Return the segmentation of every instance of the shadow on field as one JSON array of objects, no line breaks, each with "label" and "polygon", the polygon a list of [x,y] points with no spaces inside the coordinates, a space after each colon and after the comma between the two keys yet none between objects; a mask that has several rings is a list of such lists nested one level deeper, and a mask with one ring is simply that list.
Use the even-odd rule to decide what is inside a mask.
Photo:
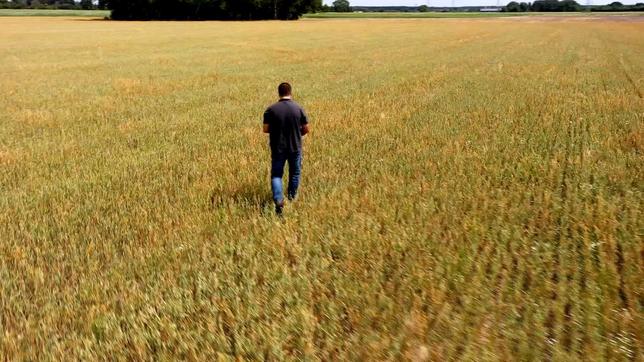
[{"label": "shadow on field", "polygon": [[235,207],[235,208],[255,210],[262,213],[268,208],[272,207],[273,202],[267,189],[257,184],[246,184],[244,185],[238,185],[233,189],[213,190],[210,194],[210,204],[213,210],[224,207]]}]

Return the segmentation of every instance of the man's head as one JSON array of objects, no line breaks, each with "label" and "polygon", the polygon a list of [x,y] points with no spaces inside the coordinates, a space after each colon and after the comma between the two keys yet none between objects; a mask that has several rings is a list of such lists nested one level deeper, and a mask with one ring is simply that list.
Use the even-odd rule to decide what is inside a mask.
[{"label": "man's head", "polygon": [[280,98],[284,98],[289,97],[292,95],[292,88],[290,84],[285,82],[283,83],[281,83],[278,87],[278,93]]}]

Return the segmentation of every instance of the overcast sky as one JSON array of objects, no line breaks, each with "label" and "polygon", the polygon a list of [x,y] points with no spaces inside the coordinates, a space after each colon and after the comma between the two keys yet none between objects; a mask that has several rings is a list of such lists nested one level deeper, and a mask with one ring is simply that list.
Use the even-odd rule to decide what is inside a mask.
[{"label": "overcast sky", "polygon": [[[352,6],[417,6],[427,4],[427,0],[349,0]],[[495,5],[497,4],[497,0],[454,0],[455,6]],[[589,0],[592,5],[608,4],[614,1],[619,1],[625,4],[634,4],[639,1],[641,2],[642,0]],[[453,0],[429,0],[430,6],[451,6]],[[512,0],[499,0],[499,4],[504,5]],[[587,4],[587,0],[577,0],[577,2],[583,5]],[[334,0],[324,0],[324,3],[331,5]],[[527,2],[529,0],[522,0]],[[520,0],[515,0],[519,2]]]}]

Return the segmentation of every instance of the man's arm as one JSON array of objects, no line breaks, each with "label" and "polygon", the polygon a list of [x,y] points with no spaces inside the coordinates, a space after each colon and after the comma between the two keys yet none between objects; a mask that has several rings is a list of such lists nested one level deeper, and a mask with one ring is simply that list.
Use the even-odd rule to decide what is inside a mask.
[{"label": "man's arm", "polygon": [[301,111],[301,135],[303,136],[309,133],[310,130],[309,129],[308,118],[306,114],[302,108]]},{"label": "man's arm", "polygon": [[271,115],[269,110],[267,110],[264,112],[263,121],[263,132],[266,133],[270,133],[270,123]]}]

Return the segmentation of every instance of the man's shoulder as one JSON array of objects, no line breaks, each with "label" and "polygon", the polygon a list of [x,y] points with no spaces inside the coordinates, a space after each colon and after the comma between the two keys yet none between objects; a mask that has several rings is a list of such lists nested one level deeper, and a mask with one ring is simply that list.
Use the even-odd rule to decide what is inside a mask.
[{"label": "man's shoulder", "polygon": [[302,110],[303,109],[301,105],[298,103],[292,100],[286,102],[289,106],[290,107],[298,110]]},{"label": "man's shoulder", "polygon": [[266,110],[266,112],[270,112],[276,114],[282,114],[294,111],[304,110],[298,103],[292,100],[288,100],[286,101],[279,101],[269,106]]},{"label": "man's shoulder", "polygon": [[268,105],[267,111],[273,111],[277,109],[284,107],[284,102],[279,101],[274,103],[269,106]]}]

